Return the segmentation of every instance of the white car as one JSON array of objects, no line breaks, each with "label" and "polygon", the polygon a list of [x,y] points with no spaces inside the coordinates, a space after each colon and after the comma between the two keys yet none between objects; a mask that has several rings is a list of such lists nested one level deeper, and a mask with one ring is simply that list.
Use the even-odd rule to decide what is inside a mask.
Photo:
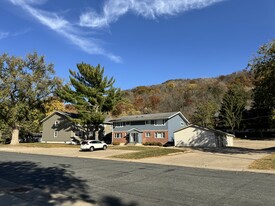
[{"label": "white car", "polygon": [[108,146],[107,145],[105,142],[97,140],[85,140],[81,142],[81,144],[80,149],[83,150],[87,150],[94,151],[96,149],[101,149],[106,150]]}]

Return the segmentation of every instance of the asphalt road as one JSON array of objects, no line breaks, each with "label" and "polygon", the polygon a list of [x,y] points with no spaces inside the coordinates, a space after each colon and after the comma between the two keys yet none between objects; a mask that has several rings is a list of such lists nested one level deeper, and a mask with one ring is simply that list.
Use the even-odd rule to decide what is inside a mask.
[{"label": "asphalt road", "polygon": [[266,205],[264,206],[274,205],[275,201],[275,175],[244,172],[237,172],[200,169],[161,165],[105,160],[48,156],[0,152],[0,206],[4,203],[23,206],[28,205],[88,205],[88,204],[113,206],[117,205],[130,206],[143,205],[147,206],[156,205],[197,205],[209,205],[213,206],[228,205]]}]

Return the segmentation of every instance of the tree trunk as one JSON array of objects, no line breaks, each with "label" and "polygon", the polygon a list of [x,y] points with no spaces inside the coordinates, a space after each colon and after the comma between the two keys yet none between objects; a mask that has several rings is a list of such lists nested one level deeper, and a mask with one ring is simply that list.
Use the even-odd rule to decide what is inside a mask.
[{"label": "tree trunk", "polygon": [[99,140],[99,126],[97,125],[96,124],[94,132],[94,136],[95,140]]},{"label": "tree trunk", "polygon": [[94,131],[96,132],[93,134],[95,134],[94,137],[95,135],[95,140],[99,140],[99,133],[98,129]]},{"label": "tree trunk", "polygon": [[11,143],[9,144],[14,145],[20,144],[19,143],[19,129],[20,128],[16,127],[14,128],[13,128],[12,132],[12,136]]}]

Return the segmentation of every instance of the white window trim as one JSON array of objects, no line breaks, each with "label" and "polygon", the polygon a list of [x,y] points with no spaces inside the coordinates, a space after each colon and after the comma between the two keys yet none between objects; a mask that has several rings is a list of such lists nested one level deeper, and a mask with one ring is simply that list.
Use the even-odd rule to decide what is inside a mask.
[{"label": "white window trim", "polygon": [[[151,132],[146,132],[145,135],[145,137],[148,137],[146,138],[151,137]],[[148,134],[149,134],[149,135],[148,136]]]},{"label": "white window trim", "polygon": [[58,131],[55,130],[54,133],[54,138],[57,138],[58,136]]},{"label": "white window trim", "polygon": [[122,133],[115,133],[114,138],[122,138]]},{"label": "white window trim", "polygon": [[57,119],[54,123],[55,126],[58,126],[59,122],[60,123]]},{"label": "white window trim", "polygon": [[120,128],[124,126],[125,126],[125,122],[115,122],[114,125],[115,128]]},{"label": "white window trim", "polygon": [[[166,123],[164,119],[159,119],[161,120],[154,120],[154,126],[165,126]],[[162,124],[157,123],[157,121],[162,121]]]},{"label": "white window trim", "polygon": [[[165,132],[155,132],[154,135],[155,138],[160,139],[164,139],[165,137]],[[160,137],[158,137],[158,134],[160,134]]]}]

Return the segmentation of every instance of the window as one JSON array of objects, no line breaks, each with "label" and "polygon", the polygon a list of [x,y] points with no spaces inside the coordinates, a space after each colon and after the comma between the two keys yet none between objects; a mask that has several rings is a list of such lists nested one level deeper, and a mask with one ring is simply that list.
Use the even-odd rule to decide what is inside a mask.
[{"label": "window", "polygon": [[146,132],[145,135],[145,137],[150,137],[151,135],[151,133],[150,132]]},{"label": "window", "polygon": [[115,138],[121,138],[122,136],[122,134],[120,133],[115,133]]},{"label": "window", "polygon": [[150,122],[152,121],[148,120],[144,122],[146,123],[144,124],[148,124],[147,125],[152,123]]},{"label": "window", "polygon": [[163,132],[155,132],[155,138],[165,138],[165,133]]},{"label": "window", "polygon": [[59,122],[57,119],[54,123],[55,128],[57,125],[58,127]]},{"label": "window", "polygon": [[82,137],[83,136],[83,132],[81,131],[75,131],[75,136]]},{"label": "window", "polygon": [[123,127],[125,124],[125,122],[114,122],[114,127]]},{"label": "window", "polygon": [[165,120],[154,120],[154,125],[157,126],[161,126],[165,125]]},{"label": "window", "polygon": [[55,139],[58,135],[58,131],[54,131],[54,137]]}]

